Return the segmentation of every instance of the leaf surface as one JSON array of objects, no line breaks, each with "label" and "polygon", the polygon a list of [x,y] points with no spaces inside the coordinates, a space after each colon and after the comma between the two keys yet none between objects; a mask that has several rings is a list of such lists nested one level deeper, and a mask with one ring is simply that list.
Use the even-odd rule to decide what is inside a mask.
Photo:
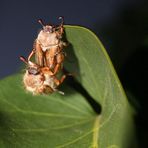
[{"label": "leaf surface", "polygon": [[130,135],[132,130],[132,116],[130,108],[123,90],[108,56],[104,48],[96,36],[89,30],[85,28],[76,26],[65,26],[66,30],[66,37],[70,44],[66,50],[67,56],[64,66],[69,72],[74,73],[77,80],[94,100],[101,105],[102,109],[101,114],[96,114],[91,106],[86,99],[84,95],[80,92],[67,85],[61,87],[65,92],[64,96],[56,93],[49,95],[42,95],[34,96],[24,90],[22,83],[22,74],[17,74],[4,79],[0,81],[0,147],[12,147],[33,148],[31,147],[39,148],[43,147],[52,148],[56,147],[61,148],[65,147],[70,148],[85,148],[89,147],[94,148],[114,148],[121,147],[125,148],[129,146],[131,137]]}]

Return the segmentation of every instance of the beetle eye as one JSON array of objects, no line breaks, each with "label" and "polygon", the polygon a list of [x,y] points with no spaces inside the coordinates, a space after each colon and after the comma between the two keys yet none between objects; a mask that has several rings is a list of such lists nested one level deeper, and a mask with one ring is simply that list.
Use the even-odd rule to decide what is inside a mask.
[{"label": "beetle eye", "polygon": [[28,70],[29,74],[35,75],[39,74],[39,70],[36,68],[32,67],[28,67]]}]

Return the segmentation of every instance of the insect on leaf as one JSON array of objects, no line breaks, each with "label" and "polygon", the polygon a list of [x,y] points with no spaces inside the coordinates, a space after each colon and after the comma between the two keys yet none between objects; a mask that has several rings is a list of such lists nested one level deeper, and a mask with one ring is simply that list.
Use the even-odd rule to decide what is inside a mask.
[{"label": "insect on leaf", "polygon": [[97,114],[87,100],[81,90],[74,89],[65,83],[60,89],[65,91],[65,96],[55,93],[48,95],[40,95],[34,96],[24,90],[22,83],[22,74],[13,75],[0,81],[0,147],[31,148],[55,148],[77,148],[75,147],[86,148],[90,147],[95,148],[128,148],[130,145],[132,137],[132,112],[124,92],[108,56],[104,48],[96,36],[89,30],[85,28],[77,26],[65,26],[66,37],[69,43],[70,44],[66,50],[67,56],[64,66],[69,72],[74,73],[74,76],[77,81],[94,100],[101,105],[101,113]]}]

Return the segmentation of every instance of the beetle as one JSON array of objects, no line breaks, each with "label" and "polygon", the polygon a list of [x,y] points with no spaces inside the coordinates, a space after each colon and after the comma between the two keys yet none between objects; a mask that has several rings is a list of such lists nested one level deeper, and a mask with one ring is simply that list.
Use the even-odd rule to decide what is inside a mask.
[{"label": "beetle", "polygon": [[45,25],[41,19],[38,20],[38,21],[42,26],[43,28],[39,33],[34,43],[33,48],[33,49],[30,54],[28,58],[28,62],[35,53],[35,61],[39,66],[44,67],[49,67],[52,72],[53,75],[57,74],[60,69],[62,69],[62,64],[64,60],[65,56],[65,51],[64,53],[63,48],[67,46],[67,43],[63,41],[62,40],[64,32],[64,27],[63,25],[64,21],[63,17],[60,17],[58,18],[62,20],[60,25],[56,26],[49,24]]},{"label": "beetle", "polygon": [[47,67],[48,66],[42,67],[39,65],[30,61],[28,61],[22,56],[20,56],[20,60],[27,64],[27,68],[25,73],[23,77],[23,82],[26,89],[28,91],[34,94],[46,94],[55,92],[59,92],[59,93],[64,95],[64,92],[58,90],[57,87],[65,80],[66,76],[67,75],[63,75],[60,80],[56,77],[50,69],[51,68]]}]

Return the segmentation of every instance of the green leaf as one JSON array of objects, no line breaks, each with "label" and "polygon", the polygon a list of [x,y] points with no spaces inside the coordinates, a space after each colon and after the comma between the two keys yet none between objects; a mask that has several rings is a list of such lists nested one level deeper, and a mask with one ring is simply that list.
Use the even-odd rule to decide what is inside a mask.
[{"label": "green leaf", "polygon": [[59,89],[66,91],[64,96],[56,93],[49,95],[42,95],[34,96],[24,90],[22,83],[22,74],[17,74],[4,79],[0,81],[0,147],[31,148],[61,148],[65,147],[70,148],[85,148],[89,147],[94,148],[118,148],[116,147],[125,148],[131,145],[132,133],[132,115],[131,110],[123,90],[108,56],[104,48],[96,36],[92,32],[85,28],[76,26],[65,26],[66,30],[66,37],[70,44],[66,50],[67,52],[67,59],[65,62],[65,68],[72,73],[74,73],[76,79],[84,88],[91,97],[99,104],[100,104],[102,109],[101,114],[96,114],[93,107],[88,102],[85,95],[76,89],[66,84]]}]

